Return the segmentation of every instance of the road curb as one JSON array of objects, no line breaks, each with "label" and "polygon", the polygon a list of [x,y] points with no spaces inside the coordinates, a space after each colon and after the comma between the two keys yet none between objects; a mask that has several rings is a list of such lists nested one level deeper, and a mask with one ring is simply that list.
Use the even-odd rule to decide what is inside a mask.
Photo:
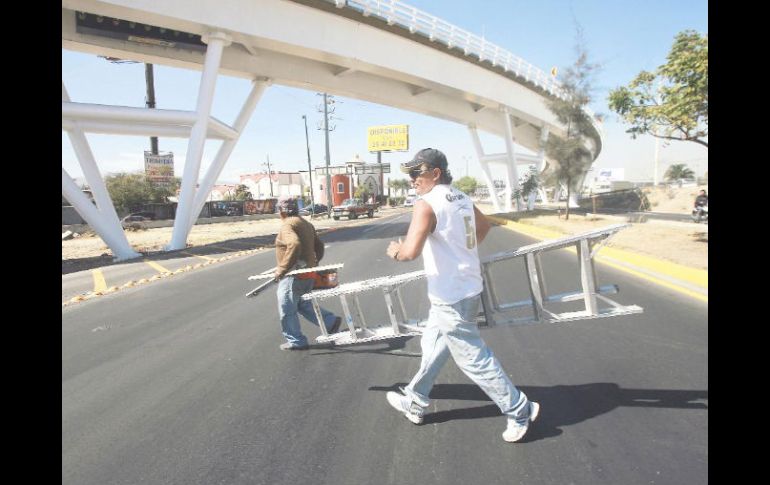
[{"label": "road curb", "polygon": [[[146,278],[142,278],[138,280],[130,280],[121,285],[117,285],[107,288],[105,284],[91,291],[79,294],[61,303],[63,308],[69,306],[104,295],[113,293],[125,288],[129,288],[146,284],[164,278],[191,271],[214,264],[227,261],[236,258],[250,255],[274,247],[274,245],[266,245],[261,247],[243,250],[235,250],[220,257],[211,259],[202,263],[188,265],[175,271],[168,271],[164,272],[160,271],[156,274]],[[352,226],[347,224],[332,227],[318,228],[317,233],[321,235],[347,228]],[[107,266],[93,267],[89,271],[99,270]],[[400,214],[387,214],[381,217],[389,218]],[[153,256],[149,254],[143,254],[146,264],[147,258]],[[140,262],[142,258],[136,258],[136,262]],[[361,219],[367,221],[370,219]],[[192,249],[193,247],[184,249]]]}]

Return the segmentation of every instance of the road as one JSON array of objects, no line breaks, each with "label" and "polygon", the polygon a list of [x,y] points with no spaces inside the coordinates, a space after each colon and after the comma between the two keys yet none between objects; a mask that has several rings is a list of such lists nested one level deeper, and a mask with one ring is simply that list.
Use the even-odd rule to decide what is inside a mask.
[{"label": "road", "polygon": [[[340,348],[316,346],[305,352],[283,352],[274,291],[247,300],[243,295],[255,285],[245,278],[275,265],[272,251],[264,251],[62,308],[62,483],[83,485],[136,483],[171,484],[429,484],[433,483],[542,484],[669,484],[707,483],[708,441],[708,335],[707,304],[597,263],[600,284],[619,284],[618,302],[645,307],[642,315],[523,327],[501,326],[481,331],[515,384],[542,407],[539,419],[522,442],[508,445],[500,438],[506,422],[494,404],[450,361],[433,389],[431,407],[422,426],[415,426],[387,405],[384,393],[407,383],[419,365],[419,338]],[[345,262],[340,280],[351,281],[421,269],[421,260],[400,264],[385,257],[387,242],[406,233],[408,214],[327,233],[323,238],[328,247],[323,263]],[[574,254],[561,250],[543,261],[551,293],[577,289],[580,280]],[[480,248],[486,254],[530,243],[534,240],[496,226]],[[498,284],[526,299],[523,264],[495,272]],[[410,316],[427,316],[425,281],[411,284],[404,297]],[[386,311],[379,295],[361,298],[369,322],[386,322]],[[312,340],[319,332],[303,320],[303,329]],[[341,315],[338,301],[325,306]]]}]

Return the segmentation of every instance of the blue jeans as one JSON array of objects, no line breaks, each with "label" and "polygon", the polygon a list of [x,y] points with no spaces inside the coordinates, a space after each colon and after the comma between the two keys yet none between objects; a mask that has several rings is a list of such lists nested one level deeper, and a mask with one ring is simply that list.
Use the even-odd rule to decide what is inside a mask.
[{"label": "blue jeans", "polygon": [[[303,316],[314,325],[319,326],[311,302],[301,300],[301,296],[313,289],[313,279],[299,279],[293,276],[288,276],[279,280],[277,289],[278,309],[281,322],[282,334],[290,344],[302,346],[308,345],[308,340],[300,329],[299,314]],[[333,313],[321,308],[321,312],[327,331],[333,326],[336,317]]]},{"label": "blue jeans", "polygon": [[414,402],[423,407],[429,406],[430,401],[428,396],[440,371],[450,355],[461,370],[488,395],[504,414],[520,423],[525,423],[530,413],[529,402],[525,394],[514,387],[491,350],[482,339],[475,320],[481,298],[477,295],[460,301],[451,305],[431,304],[427,323],[421,339],[422,356],[420,368],[404,391]]}]

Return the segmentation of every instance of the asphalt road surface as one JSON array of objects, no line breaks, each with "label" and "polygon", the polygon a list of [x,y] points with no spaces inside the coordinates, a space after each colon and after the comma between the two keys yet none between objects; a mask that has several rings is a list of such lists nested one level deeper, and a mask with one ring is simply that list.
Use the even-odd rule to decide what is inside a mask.
[{"label": "asphalt road surface", "polygon": [[[246,278],[274,266],[274,252],[265,251],[69,306],[62,309],[62,484],[434,484],[663,484],[708,483],[708,337],[707,304],[597,263],[600,284],[619,284],[618,302],[644,306],[644,314],[557,324],[492,328],[481,331],[516,386],[541,404],[540,416],[523,441],[512,445],[501,440],[506,421],[494,404],[450,361],[444,368],[431,395],[432,403],[423,425],[415,426],[387,404],[384,393],[407,383],[420,365],[419,337],[348,347],[313,346],[306,352],[280,352],[281,337],[274,289],[248,300],[243,295],[257,285]],[[399,264],[384,255],[388,242],[406,234],[409,214],[329,233],[322,238],[328,246],[323,263],[345,262],[339,276],[345,282],[421,269],[422,260]],[[579,288],[576,255],[559,250],[543,260],[549,294]],[[522,262],[495,271],[496,283],[518,299],[528,298]],[[531,239],[496,226],[479,249],[486,254],[531,243]],[[404,298],[410,317],[426,317],[428,308],[424,279],[408,285]],[[371,292],[361,299],[369,323],[387,323],[383,297]],[[312,341],[320,332],[303,320],[303,329]],[[342,314],[337,299],[325,307]]]}]

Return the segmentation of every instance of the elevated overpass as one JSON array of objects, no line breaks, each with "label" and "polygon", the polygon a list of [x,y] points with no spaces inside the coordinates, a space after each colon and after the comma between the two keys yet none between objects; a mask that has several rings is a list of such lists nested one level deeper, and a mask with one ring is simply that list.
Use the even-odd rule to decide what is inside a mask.
[{"label": "elevated overpass", "polygon": [[[170,250],[184,249],[188,233],[266,87],[275,84],[331,93],[407,110],[467,125],[488,186],[494,191],[491,169],[495,164],[505,168],[505,188],[491,195],[496,210],[512,211],[511,202],[518,180],[517,164],[537,164],[541,171],[549,161],[542,147],[548,136],[565,137],[565,130],[547,107],[547,101],[562,93],[553,77],[502,48],[431,15],[394,0],[103,0],[62,0],[62,44],[64,49],[202,71],[196,111],[165,110],[96,105],[71,102],[62,83],[62,128],[67,131],[96,201],[95,207],[82,194],[62,168],[62,193],[106,242],[119,260],[139,256],[128,244],[85,137],[86,132],[190,138]],[[254,86],[232,126],[209,116],[216,80],[218,73],[252,80]],[[205,139],[225,140],[204,177],[198,180]],[[506,152],[486,153],[476,130],[481,130],[504,137]],[[595,160],[601,149],[601,132],[597,125],[589,147]],[[534,156],[517,152],[514,143],[538,153]]]}]

